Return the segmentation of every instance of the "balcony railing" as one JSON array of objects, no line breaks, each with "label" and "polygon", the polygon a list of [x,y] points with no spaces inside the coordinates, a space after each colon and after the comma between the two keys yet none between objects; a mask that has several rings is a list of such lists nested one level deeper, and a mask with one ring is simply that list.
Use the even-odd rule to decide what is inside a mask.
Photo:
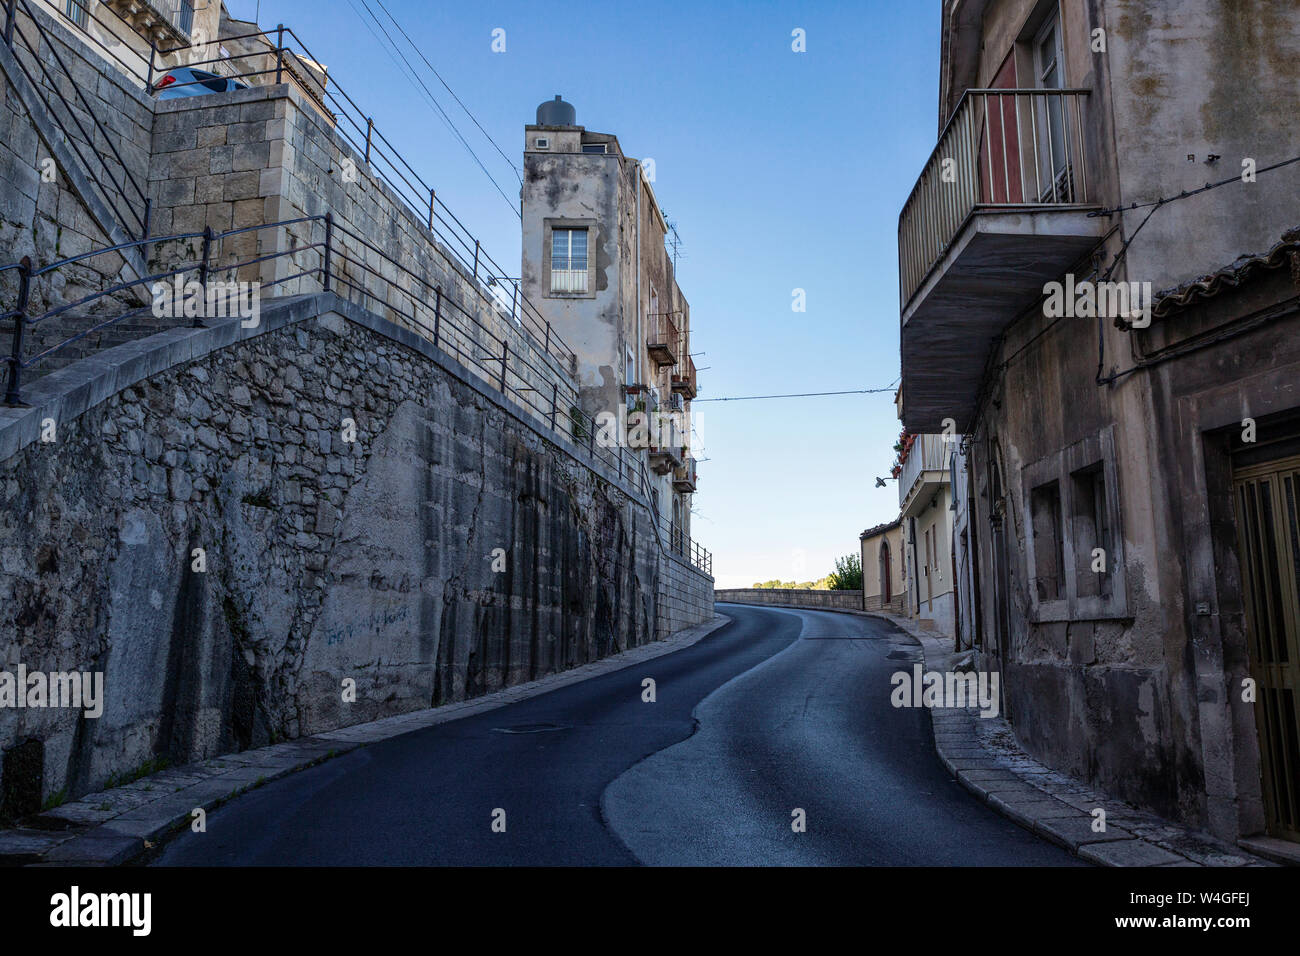
[{"label": "balcony railing", "polygon": [[672,392],[683,396],[686,401],[694,399],[698,393],[696,368],[692,358],[688,354],[683,360],[679,360],[671,375],[671,388]]},{"label": "balcony railing", "polygon": [[1016,207],[1028,209],[1089,203],[1082,121],[1088,90],[1079,89],[968,89],[944,128],[937,145],[902,210],[899,223],[900,297],[904,309],[936,263],[941,259],[971,213],[980,208]]},{"label": "balcony railing", "polygon": [[905,503],[924,472],[948,472],[950,465],[951,455],[957,444],[955,439],[945,439],[944,435],[930,434],[923,434],[916,437],[899,474],[898,485],[900,506]]},{"label": "balcony railing", "polygon": [[674,469],[673,482],[674,490],[684,493],[695,493],[697,486],[697,460],[692,456],[688,455],[682,465]]},{"label": "balcony railing", "polygon": [[588,289],[588,272],[586,268],[579,269],[552,269],[551,291],[565,293],[586,293]]},{"label": "balcony railing", "polygon": [[675,312],[650,313],[647,317],[649,325],[647,333],[647,350],[651,358],[660,367],[677,365],[680,360],[682,352],[682,336],[674,319]]}]

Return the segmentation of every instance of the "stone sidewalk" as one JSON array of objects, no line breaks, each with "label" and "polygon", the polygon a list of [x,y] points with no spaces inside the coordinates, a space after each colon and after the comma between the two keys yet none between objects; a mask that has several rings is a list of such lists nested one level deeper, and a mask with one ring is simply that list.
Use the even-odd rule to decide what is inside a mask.
[{"label": "stone sidewalk", "polygon": [[[1003,718],[980,718],[976,708],[931,710],[936,749],[942,763],[962,786],[1000,813],[1085,860],[1102,866],[1209,867],[1265,866],[1276,865],[1202,832],[1186,828],[1120,801],[1040,763],[1021,749],[1009,724]],[[969,669],[970,652],[953,653],[951,639],[919,626],[915,621],[889,614],[856,612],[885,619],[917,639],[922,646],[926,669],[942,672]],[[1093,832],[1094,810],[1105,810],[1105,832]]]},{"label": "stone sidewalk", "polygon": [[27,819],[24,827],[0,831],[0,865],[81,866],[116,866],[136,861],[169,836],[190,824],[195,808],[210,811],[246,791],[368,744],[505,706],[689,647],[731,620],[720,613],[709,622],[677,632],[670,637],[592,663],[470,700],[381,719],[258,749],[213,758],[194,764],[161,771],[126,784],[82,797]]}]

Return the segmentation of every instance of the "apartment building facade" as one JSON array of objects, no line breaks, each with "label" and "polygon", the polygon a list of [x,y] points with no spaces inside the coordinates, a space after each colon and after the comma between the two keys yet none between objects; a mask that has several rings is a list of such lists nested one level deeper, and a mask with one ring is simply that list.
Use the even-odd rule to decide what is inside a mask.
[{"label": "apartment building facade", "polygon": [[575,108],[558,97],[538,106],[536,122],[525,128],[523,207],[522,291],[575,351],[582,411],[601,424],[596,440],[621,442],[645,462],[650,477],[652,497],[678,549],[690,538],[691,503],[697,481],[696,462],[691,453],[691,402],[697,392],[696,370],[691,354],[691,307],[677,284],[673,260],[665,244],[669,228],[641,161],[624,155],[615,135],[592,132],[576,124]]},{"label": "apartment building facade", "polygon": [[1191,0],[1171,6],[1120,0],[944,0],[937,144],[899,218],[902,417],[908,430],[928,434],[954,422],[971,479],[961,505],[971,628],[989,667],[1002,673],[1003,711],[1031,753],[1118,796],[1229,838],[1300,839],[1300,588],[1296,510],[1300,364],[1297,301],[1300,165],[1272,166],[1295,155],[1300,111],[1300,23],[1286,4]]}]

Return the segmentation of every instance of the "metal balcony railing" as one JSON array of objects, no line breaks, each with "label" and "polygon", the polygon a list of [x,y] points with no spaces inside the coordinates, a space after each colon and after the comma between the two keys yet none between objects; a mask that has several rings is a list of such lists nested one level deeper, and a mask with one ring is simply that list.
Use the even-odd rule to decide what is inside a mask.
[{"label": "metal balcony railing", "polygon": [[697,461],[693,456],[687,455],[682,465],[674,469],[673,480],[675,490],[686,493],[692,493],[696,491],[698,478],[697,471]]},{"label": "metal balcony railing", "polygon": [[676,312],[649,313],[647,320],[649,324],[647,332],[647,350],[653,360],[662,367],[677,365],[682,356],[682,335],[674,319]]},{"label": "metal balcony railing", "polygon": [[956,439],[945,440],[944,435],[928,434],[917,435],[902,465],[898,480],[898,486],[900,506],[904,503],[923,472],[943,471],[948,472],[953,451],[957,445]]},{"label": "metal balcony railing", "polygon": [[1088,89],[967,89],[947,124],[899,216],[900,305],[904,309],[974,211],[983,207],[1048,207],[1089,203],[1082,121]]},{"label": "metal balcony railing", "polygon": [[693,399],[698,394],[696,366],[691,357],[687,354],[682,357],[671,373],[671,388],[673,392],[683,395],[686,401]]}]

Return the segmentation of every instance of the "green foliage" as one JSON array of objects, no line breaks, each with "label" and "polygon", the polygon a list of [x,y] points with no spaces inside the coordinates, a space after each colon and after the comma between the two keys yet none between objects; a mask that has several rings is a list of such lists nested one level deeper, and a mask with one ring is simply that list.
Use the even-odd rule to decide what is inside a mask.
[{"label": "green foliage", "polygon": [[852,553],[836,560],[836,567],[829,577],[829,589],[834,590],[861,590],[863,586],[863,578],[860,555],[856,553]]},{"label": "green foliage", "polygon": [[588,436],[588,432],[587,427],[583,418],[581,410],[576,404],[569,409],[569,416],[571,423],[571,429],[574,439],[579,442],[585,440]]},{"label": "green foliage", "polygon": [[811,590],[830,590],[830,577],[825,577],[815,581],[798,582],[792,581],[783,582],[778,579],[774,579],[764,582],[755,582],[751,587],[755,589]]},{"label": "green foliage", "polygon": [[164,757],[147,760],[135,768],[124,772],[111,775],[104,786],[105,790],[129,784],[163,770],[169,766],[169,760]]}]

